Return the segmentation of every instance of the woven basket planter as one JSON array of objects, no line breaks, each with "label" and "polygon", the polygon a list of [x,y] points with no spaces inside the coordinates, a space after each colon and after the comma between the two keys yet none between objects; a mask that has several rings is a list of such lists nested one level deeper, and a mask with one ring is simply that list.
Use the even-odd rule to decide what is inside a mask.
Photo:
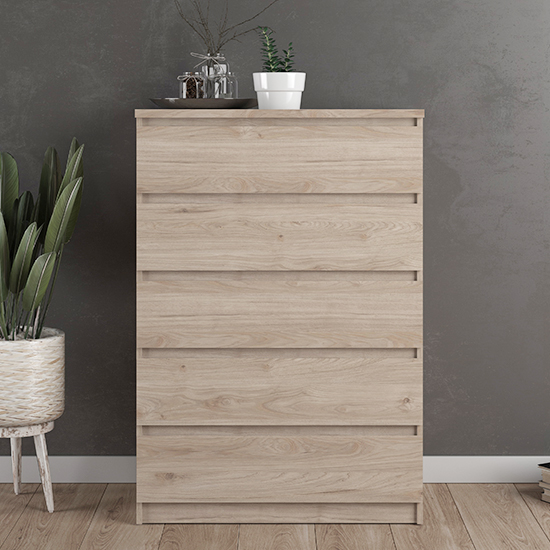
[{"label": "woven basket planter", "polygon": [[60,417],[64,410],[64,376],[65,336],[62,331],[45,327],[39,340],[20,340],[12,341],[0,340],[0,427],[27,426],[52,421]]}]

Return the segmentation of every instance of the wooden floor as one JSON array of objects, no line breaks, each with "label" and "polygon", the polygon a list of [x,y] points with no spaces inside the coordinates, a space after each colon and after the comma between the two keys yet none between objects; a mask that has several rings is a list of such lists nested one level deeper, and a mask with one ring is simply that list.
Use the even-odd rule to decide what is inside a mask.
[{"label": "wooden floor", "polygon": [[538,485],[482,484],[425,485],[424,525],[135,525],[134,484],[60,484],[54,486],[56,513],[47,513],[40,485],[26,484],[20,496],[14,496],[12,485],[0,485],[0,550],[107,550],[377,550],[550,550],[550,505],[541,501]]}]

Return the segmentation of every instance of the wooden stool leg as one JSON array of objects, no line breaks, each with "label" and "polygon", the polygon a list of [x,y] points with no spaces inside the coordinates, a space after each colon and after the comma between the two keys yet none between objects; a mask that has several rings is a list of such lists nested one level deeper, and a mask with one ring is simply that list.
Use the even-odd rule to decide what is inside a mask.
[{"label": "wooden stool leg", "polygon": [[21,488],[21,464],[22,460],[21,455],[21,448],[22,438],[18,437],[10,437],[11,449],[12,471],[13,475],[14,491],[17,496],[20,492]]},{"label": "wooden stool leg", "polygon": [[49,464],[46,443],[45,434],[43,433],[34,436],[34,440],[38,464],[43,487],[47,508],[51,514],[54,510],[54,505],[52,485]]}]

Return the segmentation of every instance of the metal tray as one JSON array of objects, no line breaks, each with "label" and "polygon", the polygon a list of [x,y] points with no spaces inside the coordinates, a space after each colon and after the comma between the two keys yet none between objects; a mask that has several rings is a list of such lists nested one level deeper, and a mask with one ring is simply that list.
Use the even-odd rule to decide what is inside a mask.
[{"label": "metal tray", "polygon": [[178,109],[251,109],[257,107],[258,103],[256,98],[219,99],[198,99],[176,98],[150,98],[151,101],[161,108]]}]

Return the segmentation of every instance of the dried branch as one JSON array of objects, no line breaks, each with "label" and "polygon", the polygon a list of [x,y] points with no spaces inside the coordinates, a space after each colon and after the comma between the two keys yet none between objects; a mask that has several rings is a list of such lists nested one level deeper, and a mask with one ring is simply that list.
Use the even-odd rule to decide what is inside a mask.
[{"label": "dried branch", "polygon": [[229,42],[234,40],[239,42],[238,38],[245,35],[255,31],[257,30],[255,27],[239,33],[236,33],[231,37],[221,42],[218,48],[218,52],[219,51]]},{"label": "dried branch", "polygon": [[238,28],[254,20],[261,15],[279,0],[273,0],[265,7],[253,16],[233,25],[229,26],[229,0],[225,0],[224,7],[220,19],[216,24],[217,34],[216,38],[210,27],[210,8],[211,0],[207,0],[206,11],[203,9],[202,0],[187,0],[194,10],[198,19],[193,19],[186,16],[180,4],[179,0],[173,0],[180,16],[187,25],[201,38],[210,54],[216,54],[229,42],[247,34],[256,29],[252,28],[241,32],[237,32]]},{"label": "dried branch", "polygon": [[201,2],[198,0],[189,0],[190,4],[194,7],[198,15],[199,19],[199,23],[203,29],[207,39],[208,50],[209,49],[214,46],[214,38],[209,28],[208,23],[204,15],[202,8]]},{"label": "dried branch", "polygon": [[223,20],[222,31],[224,31],[226,29],[228,21],[229,9],[229,0],[226,0],[225,2],[225,6]]},{"label": "dried branch", "polygon": [[262,14],[273,5],[279,1],[280,0],[272,0],[267,6],[255,15],[239,23],[232,26],[225,30],[226,33],[234,29],[254,20]]},{"label": "dried branch", "polygon": [[186,17],[184,13],[178,0],[174,0],[177,9],[180,16],[187,25],[204,41],[207,46],[207,38],[192,24],[194,23],[198,24],[197,20],[193,20]]},{"label": "dried branch", "polygon": [[221,18],[217,25],[218,33],[218,38],[217,51],[221,50],[221,38],[226,28],[228,23],[229,5],[229,0],[225,0],[224,10]]}]

